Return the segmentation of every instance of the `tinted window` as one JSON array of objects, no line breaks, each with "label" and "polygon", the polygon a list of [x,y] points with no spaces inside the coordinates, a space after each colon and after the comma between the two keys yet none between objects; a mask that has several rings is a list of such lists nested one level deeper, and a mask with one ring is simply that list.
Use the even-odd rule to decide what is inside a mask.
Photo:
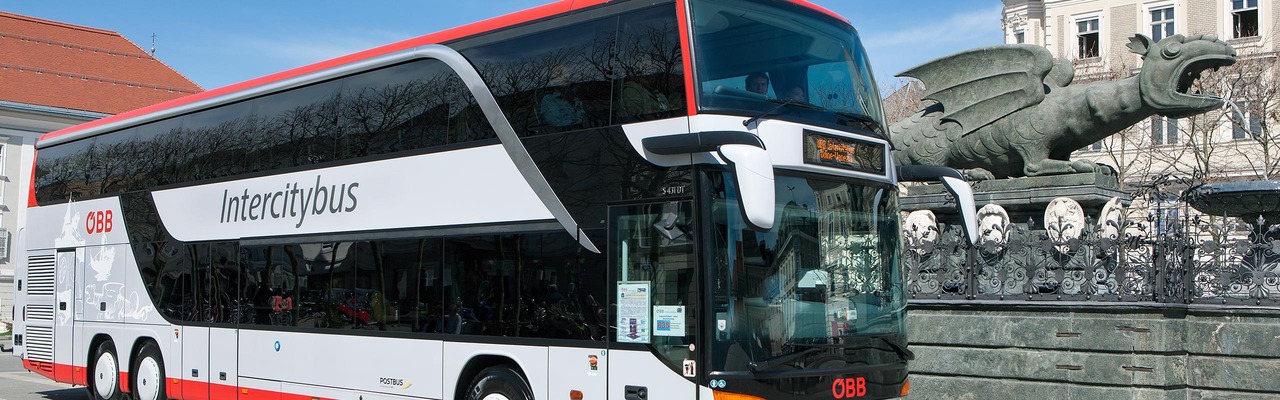
[{"label": "tinted window", "polygon": [[208,263],[209,267],[208,284],[210,311],[209,321],[216,323],[238,323],[243,321],[251,315],[249,304],[241,299],[239,291],[239,258],[237,245],[233,243],[215,243],[208,245],[209,258]]},{"label": "tinted window", "polygon": [[256,160],[253,170],[262,171],[306,165],[324,161],[323,157],[317,153],[314,143],[327,134],[332,135],[336,122],[325,122],[325,116],[334,116],[336,107],[334,101],[342,86],[342,81],[331,81],[295,89],[281,94],[254,99],[262,119],[262,130],[252,150]]},{"label": "tinted window", "polygon": [[169,145],[186,151],[173,161],[180,165],[175,171],[178,175],[172,179],[176,182],[202,180],[234,175],[248,172],[245,151],[257,138],[261,130],[260,121],[256,116],[256,102],[242,102],[190,115],[183,118],[182,135],[167,136],[166,139],[175,141]]},{"label": "tinted window", "polygon": [[158,306],[163,314],[172,319],[179,321],[201,321],[197,298],[200,280],[194,264],[196,255],[192,253],[193,248],[183,245],[179,242],[172,241],[160,243],[156,256],[158,261],[162,264],[162,283],[160,289],[161,297]]},{"label": "tinted window", "polygon": [[292,326],[296,325],[305,326],[300,321],[308,317],[323,321],[326,309],[313,301],[308,308],[306,299],[323,299],[323,293],[313,293],[309,288],[310,266],[304,262],[300,255],[300,247],[295,245],[283,246],[252,246],[242,247],[239,252],[242,267],[241,290],[245,302],[251,304],[252,318],[245,317],[245,322],[259,325]]},{"label": "tinted window", "polygon": [[371,247],[376,257],[375,269],[369,274],[369,286],[373,293],[370,297],[376,311],[374,317],[380,329],[395,331],[427,331],[428,325],[437,321],[427,321],[431,313],[427,305],[439,303],[441,299],[442,251],[440,239],[408,239],[374,242]]},{"label": "tinted window", "polygon": [[548,233],[459,238],[446,240],[447,251],[445,299],[439,311],[443,325],[438,328],[439,332],[483,335],[602,340],[604,335],[604,277],[606,272],[600,255],[585,251],[570,237],[562,233]]},{"label": "tinted window", "polygon": [[[138,183],[143,187],[152,187],[184,182],[186,170],[185,163],[193,153],[193,149],[187,144],[188,139],[182,129],[183,118],[174,118],[146,124],[137,128],[138,154],[131,157],[136,157],[139,176]],[[117,135],[117,132],[105,136]]]},{"label": "tinted window", "polygon": [[348,160],[355,158],[492,139],[497,136],[460,80],[444,63],[434,60],[421,60],[321,83],[200,112],[40,150],[36,172],[37,197],[43,203],[66,201],[70,197],[95,196],[272,170]]},{"label": "tinted window", "polygon": [[180,245],[176,242],[141,243],[134,248],[149,293],[164,315],[178,321],[270,326],[293,326],[323,329],[385,331],[604,340],[607,328],[606,271],[602,255],[583,250],[574,239],[562,232],[435,239],[404,239],[237,247],[234,243]]},{"label": "tinted window", "polygon": [[66,201],[67,199],[96,194],[89,192],[89,165],[95,139],[91,138],[71,142],[39,151],[35,169],[35,183],[39,189],[41,201]]},{"label": "tinted window", "polygon": [[846,23],[803,6],[776,2],[764,7],[762,0],[705,0],[693,3],[691,21],[694,31],[693,42],[700,85],[699,107],[706,111],[735,113],[756,116],[769,111],[775,117],[863,129],[880,132],[884,124],[880,98],[870,68],[870,63],[856,31]]},{"label": "tinted window", "polygon": [[610,81],[613,70],[612,62],[617,24],[615,16],[580,23],[461,51],[479,70],[518,135],[534,135],[610,124]]},{"label": "tinted window", "polygon": [[252,324],[333,329],[359,329],[410,332],[436,332],[438,314],[432,314],[429,307],[440,303],[441,248],[439,239],[411,239],[406,240],[310,243],[287,245],[246,247],[241,251],[245,259],[244,292],[254,293],[251,299],[255,313]]},{"label": "tinted window", "polygon": [[658,7],[622,16],[620,26],[615,71],[618,78],[618,96],[615,109],[616,121],[622,123],[671,117],[685,114],[687,110],[684,94],[683,60],[674,9],[670,7]]}]

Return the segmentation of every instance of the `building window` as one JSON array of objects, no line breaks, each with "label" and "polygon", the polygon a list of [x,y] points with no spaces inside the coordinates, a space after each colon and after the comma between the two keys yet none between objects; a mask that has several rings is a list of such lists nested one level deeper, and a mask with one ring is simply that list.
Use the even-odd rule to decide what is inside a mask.
[{"label": "building window", "polygon": [[1153,145],[1165,145],[1178,143],[1178,119],[1165,117],[1156,116],[1151,118],[1151,136]]},{"label": "building window", "polygon": [[1258,0],[1232,0],[1232,7],[1233,30],[1235,38],[1251,37],[1255,37],[1259,35],[1259,25],[1258,4]]},{"label": "building window", "polygon": [[1097,17],[1090,19],[1077,21],[1078,51],[1078,59],[1100,57],[1099,49],[1100,49],[1099,21]]},{"label": "building window", "polygon": [[1174,18],[1174,8],[1170,6],[1162,8],[1150,10],[1151,26],[1151,37],[1155,42],[1174,34],[1175,27]]},{"label": "building window", "polygon": [[1164,206],[1169,208],[1162,208],[1158,218],[1158,225],[1157,232],[1159,235],[1174,234],[1179,233],[1179,211],[1174,204],[1168,204]]},{"label": "building window", "polygon": [[1013,35],[1014,37],[1014,43],[1019,43],[1017,44],[1026,43],[1025,38],[1025,32],[1023,31],[1015,31]]},{"label": "building window", "polygon": [[1094,151],[1099,151],[1103,149],[1103,144],[1102,139],[1098,141],[1094,142],[1089,148]]},{"label": "building window", "polygon": [[1232,112],[1232,122],[1233,130],[1232,137],[1235,141],[1260,137],[1262,133],[1262,121],[1260,113],[1251,102],[1241,102],[1241,107],[1238,113]]}]

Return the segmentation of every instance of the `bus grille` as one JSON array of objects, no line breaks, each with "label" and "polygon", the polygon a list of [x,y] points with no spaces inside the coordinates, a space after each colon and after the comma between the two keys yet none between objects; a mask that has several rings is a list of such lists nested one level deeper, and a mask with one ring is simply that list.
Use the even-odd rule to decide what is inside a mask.
[{"label": "bus grille", "polygon": [[52,371],[53,353],[53,327],[33,326],[27,325],[24,340],[26,348],[27,359],[40,362],[40,368],[43,369],[49,368],[45,371]]},{"label": "bus grille", "polygon": [[27,279],[27,294],[33,296],[46,295],[51,296],[55,294],[55,256],[51,254],[44,255],[33,255],[28,258]]},{"label": "bus grille", "polygon": [[52,322],[54,319],[54,308],[52,305],[42,304],[37,305],[33,304],[26,306],[26,316],[29,320],[36,321],[45,321]]}]

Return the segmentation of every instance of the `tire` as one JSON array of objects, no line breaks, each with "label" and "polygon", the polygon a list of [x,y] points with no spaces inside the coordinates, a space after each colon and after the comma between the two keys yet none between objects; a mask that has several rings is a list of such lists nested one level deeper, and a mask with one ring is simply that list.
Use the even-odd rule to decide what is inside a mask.
[{"label": "tire", "polygon": [[534,400],[530,388],[523,376],[509,368],[505,366],[494,366],[482,370],[473,381],[465,399],[470,400]]},{"label": "tire", "polygon": [[123,398],[119,378],[119,362],[113,341],[108,339],[99,344],[95,349],[87,374],[87,389],[91,398],[97,400],[118,400]]},{"label": "tire", "polygon": [[162,355],[157,346],[151,341],[142,346],[133,361],[130,376],[133,400],[166,400],[165,370]]}]

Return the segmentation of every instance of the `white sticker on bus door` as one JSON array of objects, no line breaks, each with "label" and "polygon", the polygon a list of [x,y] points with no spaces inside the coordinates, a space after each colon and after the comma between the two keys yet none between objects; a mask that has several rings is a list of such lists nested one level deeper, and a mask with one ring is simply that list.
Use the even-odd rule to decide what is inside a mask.
[{"label": "white sticker on bus door", "polygon": [[685,306],[653,306],[653,312],[654,328],[653,332],[654,336],[667,336],[682,337],[686,335],[684,326],[685,316]]},{"label": "white sticker on bus door", "polygon": [[649,326],[649,311],[650,297],[649,282],[618,282],[617,287],[618,291],[617,295],[618,315],[619,320],[617,341],[621,343],[650,343]]}]

